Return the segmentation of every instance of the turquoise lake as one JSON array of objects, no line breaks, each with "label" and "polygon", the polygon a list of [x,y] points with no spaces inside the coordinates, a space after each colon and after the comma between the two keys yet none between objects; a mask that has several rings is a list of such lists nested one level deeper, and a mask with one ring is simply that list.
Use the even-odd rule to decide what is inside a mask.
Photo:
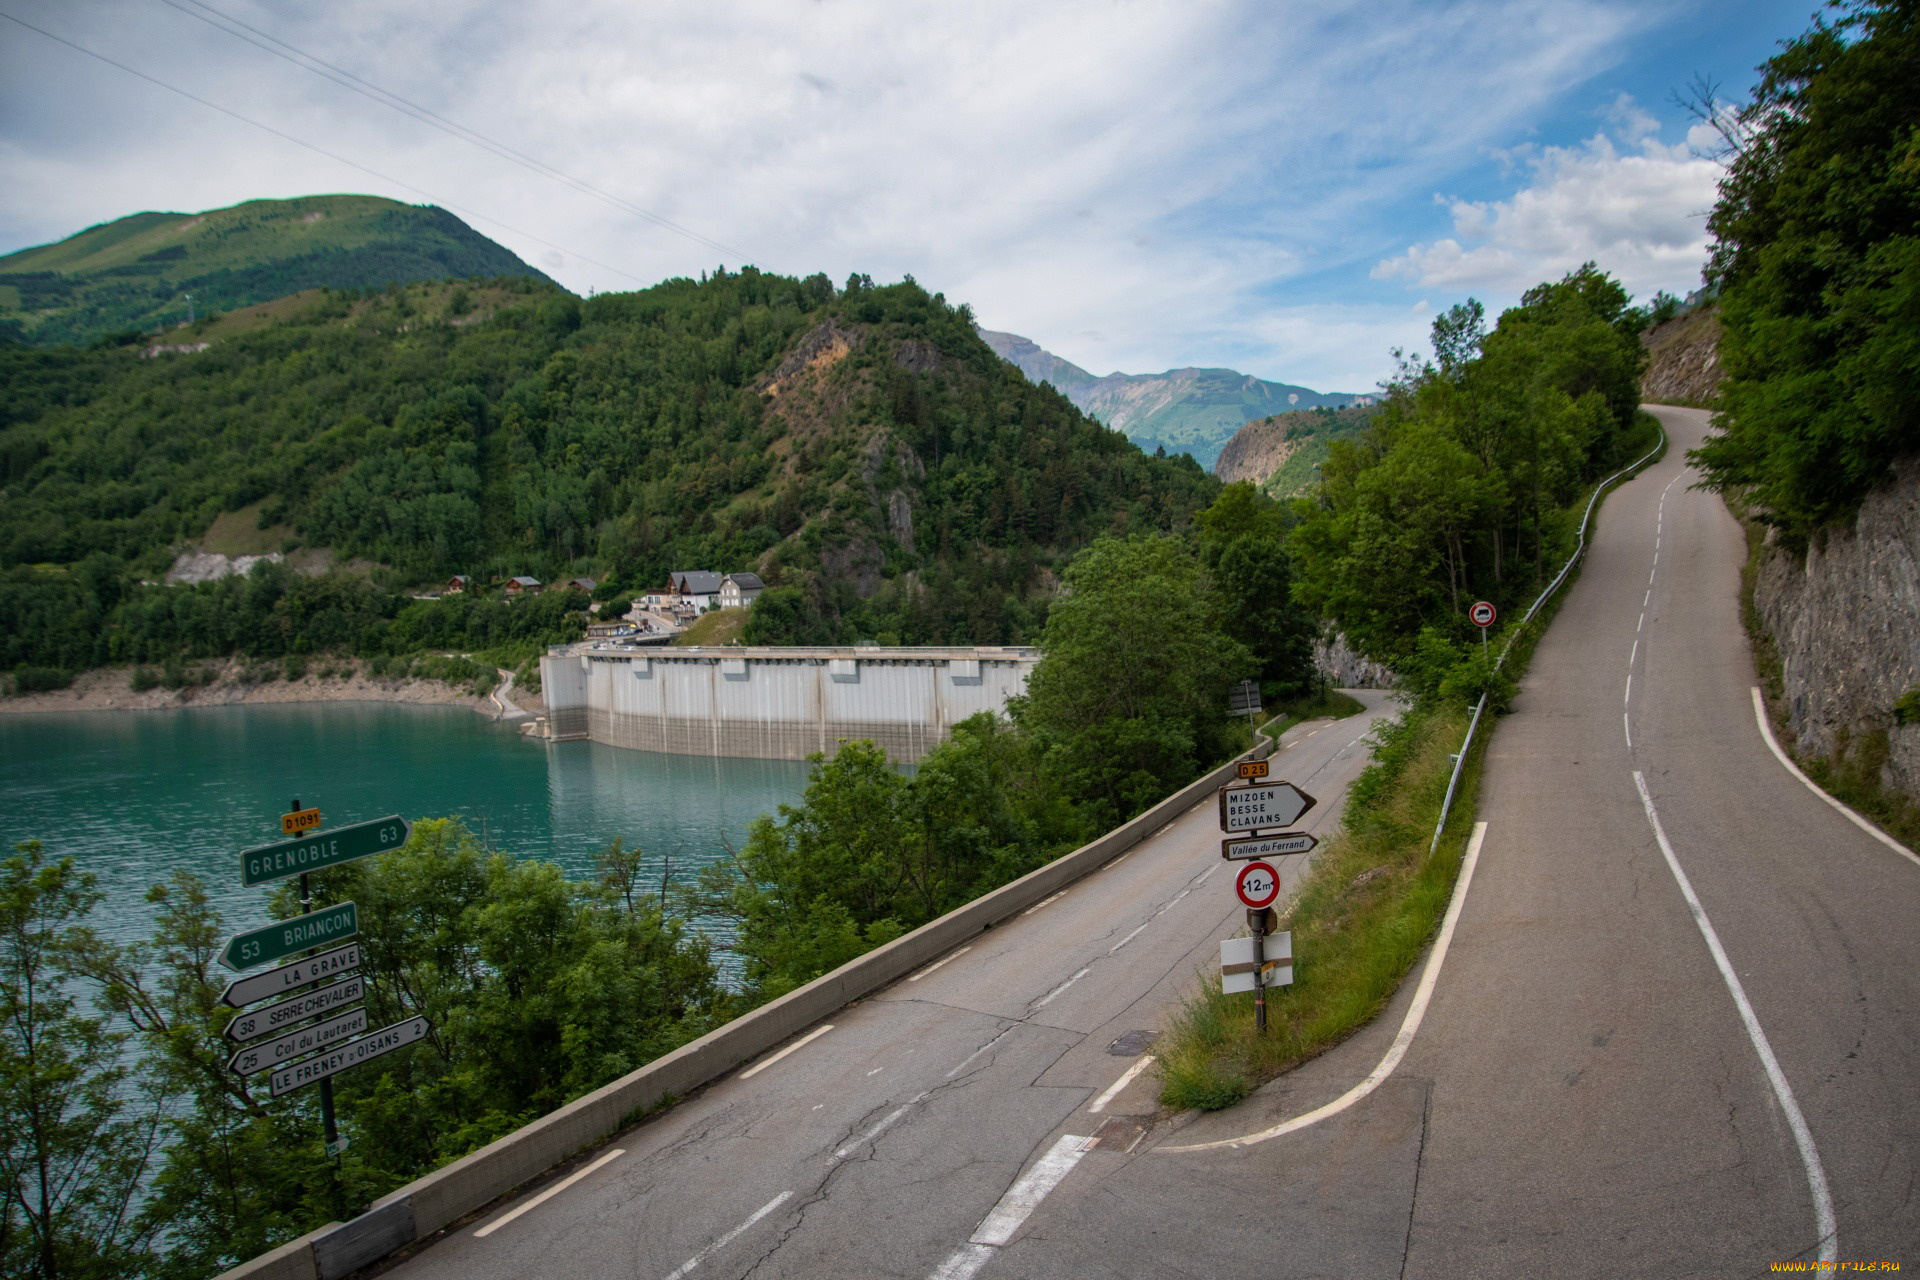
[{"label": "turquoise lake", "polygon": [[752,819],[798,799],[806,781],[806,763],[655,754],[583,742],[546,744],[461,708],[363,703],[321,703],[0,716],[0,848],[33,838],[96,875],[108,899],[95,911],[94,927],[121,941],[145,939],[152,929],[146,887],[184,868],[206,879],[230,931],[265,923],[268,886],[241,888],[239,851],[280,839],[279,817],[292,799],[322,810],[328,827],[397,813],[407,818],[459,816],[492,844],[519,856],[551,859],[576,878],[591,878],[593,854],[615,837],[644,848],[646,874],[656,886],[669,857],[676,881],[738,848]]}]

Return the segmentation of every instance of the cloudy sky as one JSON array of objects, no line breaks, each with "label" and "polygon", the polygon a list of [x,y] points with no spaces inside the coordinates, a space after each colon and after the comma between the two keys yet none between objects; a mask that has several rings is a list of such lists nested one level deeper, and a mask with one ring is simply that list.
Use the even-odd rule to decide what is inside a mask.
[{"label": "cloudy sky", "polygon": [[[948,0],[439,0],[429,5],[380,0],[0,0],[0,77],[0,252],[45,242],[137,210],[201,211],[255,197],[356,191],[445,206],[578,292],[623,290],[724,265],[893,280],[906,274],[1097,373],[1215,364],[1321,389],[1366,391],[1388,372],[1392,346],[1422,347],[1432,314],[1471,294],[1495,308],[1592,257],[1641,298],[1696,286],[1717,173],[1672,95],[1703,73],[1739,99],[1778,41],[1804,30],[1815,0],[1314,0]],[[351,76],[448,121],[441,129],[336,82]]]}]

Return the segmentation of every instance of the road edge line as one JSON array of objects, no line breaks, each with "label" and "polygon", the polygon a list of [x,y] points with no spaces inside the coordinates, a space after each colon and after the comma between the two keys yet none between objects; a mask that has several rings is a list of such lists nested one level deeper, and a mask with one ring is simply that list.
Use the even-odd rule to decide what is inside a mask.
[{"label": "road edge line", "polygon": [[1824,1263],[1837,1262],[1837,1220],[1827,1179],[1808,1125],[1758,1018],[1702,904],[1678,860],[1661,823],[1642,772],[1636,769],[1632,775],[1659,847],[1734,1002],[1744,1028],[1793,1135],[1807,1179],[1813,1204],[1816,1230],[1820,1232],[1818,1260]]},{"label": "road edge line", "polygon": [[1817,796],[1866,833],[1920,867],[1920,856],[1814,782],[1784,751],[1773,732],[1767,717],[1762,691],[1758,686],[1750,686],[1757,725],[1768,747],[1780,764]]},{"label": "road edge line", "polygon": [[1363,1080],[1333,1101],[1262,1131],[1239,1137],[1192,1144],[1152,1148],[1159,1153],[1183,1153],[1249,1146],[1303,1129],[1341,1112],[1367,1096],[1389,1077],[1407,1053],[1424,1017],[1464,905],[1488,826],[1485,820],[1476,823],[1465,854],[1453,897],[1409,1008],[1395,1040],[1374,1070]]}]

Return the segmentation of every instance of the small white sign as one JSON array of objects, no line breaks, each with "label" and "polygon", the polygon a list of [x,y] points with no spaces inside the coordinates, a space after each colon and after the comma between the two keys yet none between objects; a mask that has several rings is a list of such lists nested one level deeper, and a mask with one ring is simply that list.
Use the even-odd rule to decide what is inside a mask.
[{"label": "small white sign", "polygon": [[[1254,939],[1249,936],[1222,940],[1221,945],[1222,990],[1225,994],[1254,991]],[[1265,985],[1269,987],[1291,985],[1293,981],[1292,951],[1290,930],[1265,936],[1262,948]]]}]

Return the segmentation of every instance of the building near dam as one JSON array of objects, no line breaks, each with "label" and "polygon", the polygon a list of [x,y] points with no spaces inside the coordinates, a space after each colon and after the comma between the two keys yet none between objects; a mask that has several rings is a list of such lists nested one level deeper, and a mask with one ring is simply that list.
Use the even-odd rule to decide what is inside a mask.
[{"label": "building near dam", "polygon": [[591,641],[553,648],[542,660],[541,677],[548,712],[540,731],[554,740],[582,739],[649,751],[732,757],[802,759],[815,752],[832,753],[843,740],[871,740],[897,762],[914,762],[946,738],[954,724],[982,711],[1002,712],[1009,698],[1023,693],[1040,651],[1010,647],[699,647],[646,649]]}]

